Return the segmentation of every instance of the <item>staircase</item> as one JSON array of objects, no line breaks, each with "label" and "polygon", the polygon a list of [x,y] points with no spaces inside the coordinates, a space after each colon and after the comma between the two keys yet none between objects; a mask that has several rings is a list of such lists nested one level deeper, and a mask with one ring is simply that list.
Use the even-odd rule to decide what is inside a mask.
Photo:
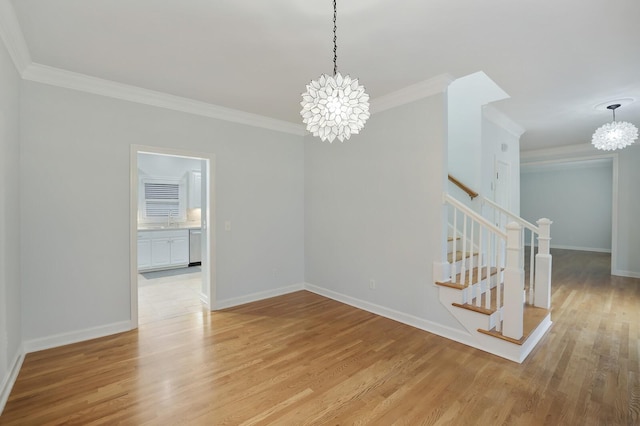
[{"label": "staircase", "polygon": [[[468,344],[477,348],[519,363],[523,361],[551,326],[550,307],[551,257],[549,253],[549,233],[551,221],[541,218],[536,227],[487,199],[481,199],[482,215],[446,193],[443,201],[448,208],[448,237],[445,261],[439,263],[440,276],[434,278],[439,290],[440,301],[469,333]],[[526,249],[527,241],[530,248]]]}]

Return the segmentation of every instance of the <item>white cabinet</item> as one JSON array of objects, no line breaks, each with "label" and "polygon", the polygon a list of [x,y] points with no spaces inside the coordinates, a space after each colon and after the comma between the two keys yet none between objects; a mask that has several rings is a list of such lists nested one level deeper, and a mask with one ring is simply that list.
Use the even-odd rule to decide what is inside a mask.
[{"label": "white cabinet", "polygon": [[170,260],[172,265],[177,264],[189,264],[189,239],[188,230],[184,230],[184,236],[176,237],[172,238],[171,243],[171,253]]},{"label": "white cabinet", "polygon": [[139,232],[138,237],[138,269],[145,269],[151,267],[151,241],[146,235],[142,235]]},{"label": "white cabinet", "polygon": [[151,246],[152,248],[151,253],[152,263],[152,267],[163,267],[171,265],[171,240],[166,238],[161,238],[153,237]]},{"label": "white cabinet", "polygon": [[189,196],[188,203],[188,207],[192,209],[195,208],[201,208],[201,198],[202,182],[201,171],[194,170],[189,172],[189,183],[188,192]]},{"label": "white cabinet", "polygon": [[151,230],[138,232],[138,271],[145,271],[157,269],[165,269],[188,266],[189,260],[188,230],[180,229],[178,230]]}]

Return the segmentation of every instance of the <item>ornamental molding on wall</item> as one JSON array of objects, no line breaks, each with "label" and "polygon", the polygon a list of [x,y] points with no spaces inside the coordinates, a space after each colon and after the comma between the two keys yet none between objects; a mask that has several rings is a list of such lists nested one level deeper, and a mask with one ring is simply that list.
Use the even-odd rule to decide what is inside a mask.
[{"label": "ornamental molding on wall", "polygon": [[262,116],[191,99],[107,80],[44,65],[34,63],[29,65],[22,75],[23,79],[36,82],[80,91],[128,101],[174,110],[217,119],[302,136],[306,133],[303,125]]},{"label": "ornamental molding on wall", "polygon": [[[301,136],[309,135],[304,125],[245,112],[208,103],[124,84],[33,62],[14,10],[9,0],[0,0],[0,36],[20,76],[25,80],[99,95],[217,119]],[[454,79],[450,74],[443,74],[370,100],[371,115],[441,93],[445,92],[448,86]]]}]

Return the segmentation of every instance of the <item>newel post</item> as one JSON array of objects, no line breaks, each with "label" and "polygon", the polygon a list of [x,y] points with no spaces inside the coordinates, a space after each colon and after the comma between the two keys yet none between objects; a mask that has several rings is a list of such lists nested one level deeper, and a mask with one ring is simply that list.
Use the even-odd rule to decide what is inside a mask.
[{"label": "newel post", "polygon": [[538,245],[538,250],[535,261],[535,284],[534,305],[541,308],[550,309],[551,295],[551,283],[552,257],[550,253],[550,227],[553,222],[546,218],[541,218],[536,222],[539,228]]},{"label": "newel post", "polygon": [[523,337],[524,293],[524,270],[521,252],[523,250],[521,226],[514,222],[510,222],[506,227],[507,232],[506,263],[504,274],[504,295],[503,322],[502,335],[518,340]]}]

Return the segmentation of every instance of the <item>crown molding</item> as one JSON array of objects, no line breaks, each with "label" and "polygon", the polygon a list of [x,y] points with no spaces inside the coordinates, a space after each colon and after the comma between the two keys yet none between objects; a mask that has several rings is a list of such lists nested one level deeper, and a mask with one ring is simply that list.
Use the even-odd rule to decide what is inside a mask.
[{"label": "crown molding", "polygon": [[454,79],[450,74],[441,74],[432,78],[415,84],[379,97],[372,99],[370,109],[372,114],[380,112],[440,93],[444,92],[449,85]]},{"label": "crown molding", "polygon": [[27,67],[31,62],[30,54],[19,23],[12,5],[9,0],[0,0],[0,36],[19,74],[22,74]]},{"label": "crown molding", "polygon": [[525,132],[525,129],[518,124],[505,114],[493,106],[489,105],[485,105],[483,108],[483,115],[486,119],[500,127],[508,132],[514,136],[518,138]]},{"label": "crown molding", "polygon": [[520,153],[520,159],[522,164],[530,162],[534,162],[544,160],[564,159],[590,157],[607,156],[611,152],[598,150],[591,144],[588,143],[586,144],[582,144],[568,145],[550,148],[522,151]]},{"label": "crown molding", "polygon": [[613,154],[603,157],[570,158],[523,163],[520,168],[521,174],[532,173],[536,173],[550,171],[561,171],[610,167],[612,166],[613,161],[617,154]]},{"label": "crown molding", "polygon": [[302,136],[306,134],[305,128],[301,125],[228,108],[190,99],[90,76],[40,64],[31,63],[22,74],[23,79],[31,81],[85,92],[104,96],[188,113],[261,128]]}]

